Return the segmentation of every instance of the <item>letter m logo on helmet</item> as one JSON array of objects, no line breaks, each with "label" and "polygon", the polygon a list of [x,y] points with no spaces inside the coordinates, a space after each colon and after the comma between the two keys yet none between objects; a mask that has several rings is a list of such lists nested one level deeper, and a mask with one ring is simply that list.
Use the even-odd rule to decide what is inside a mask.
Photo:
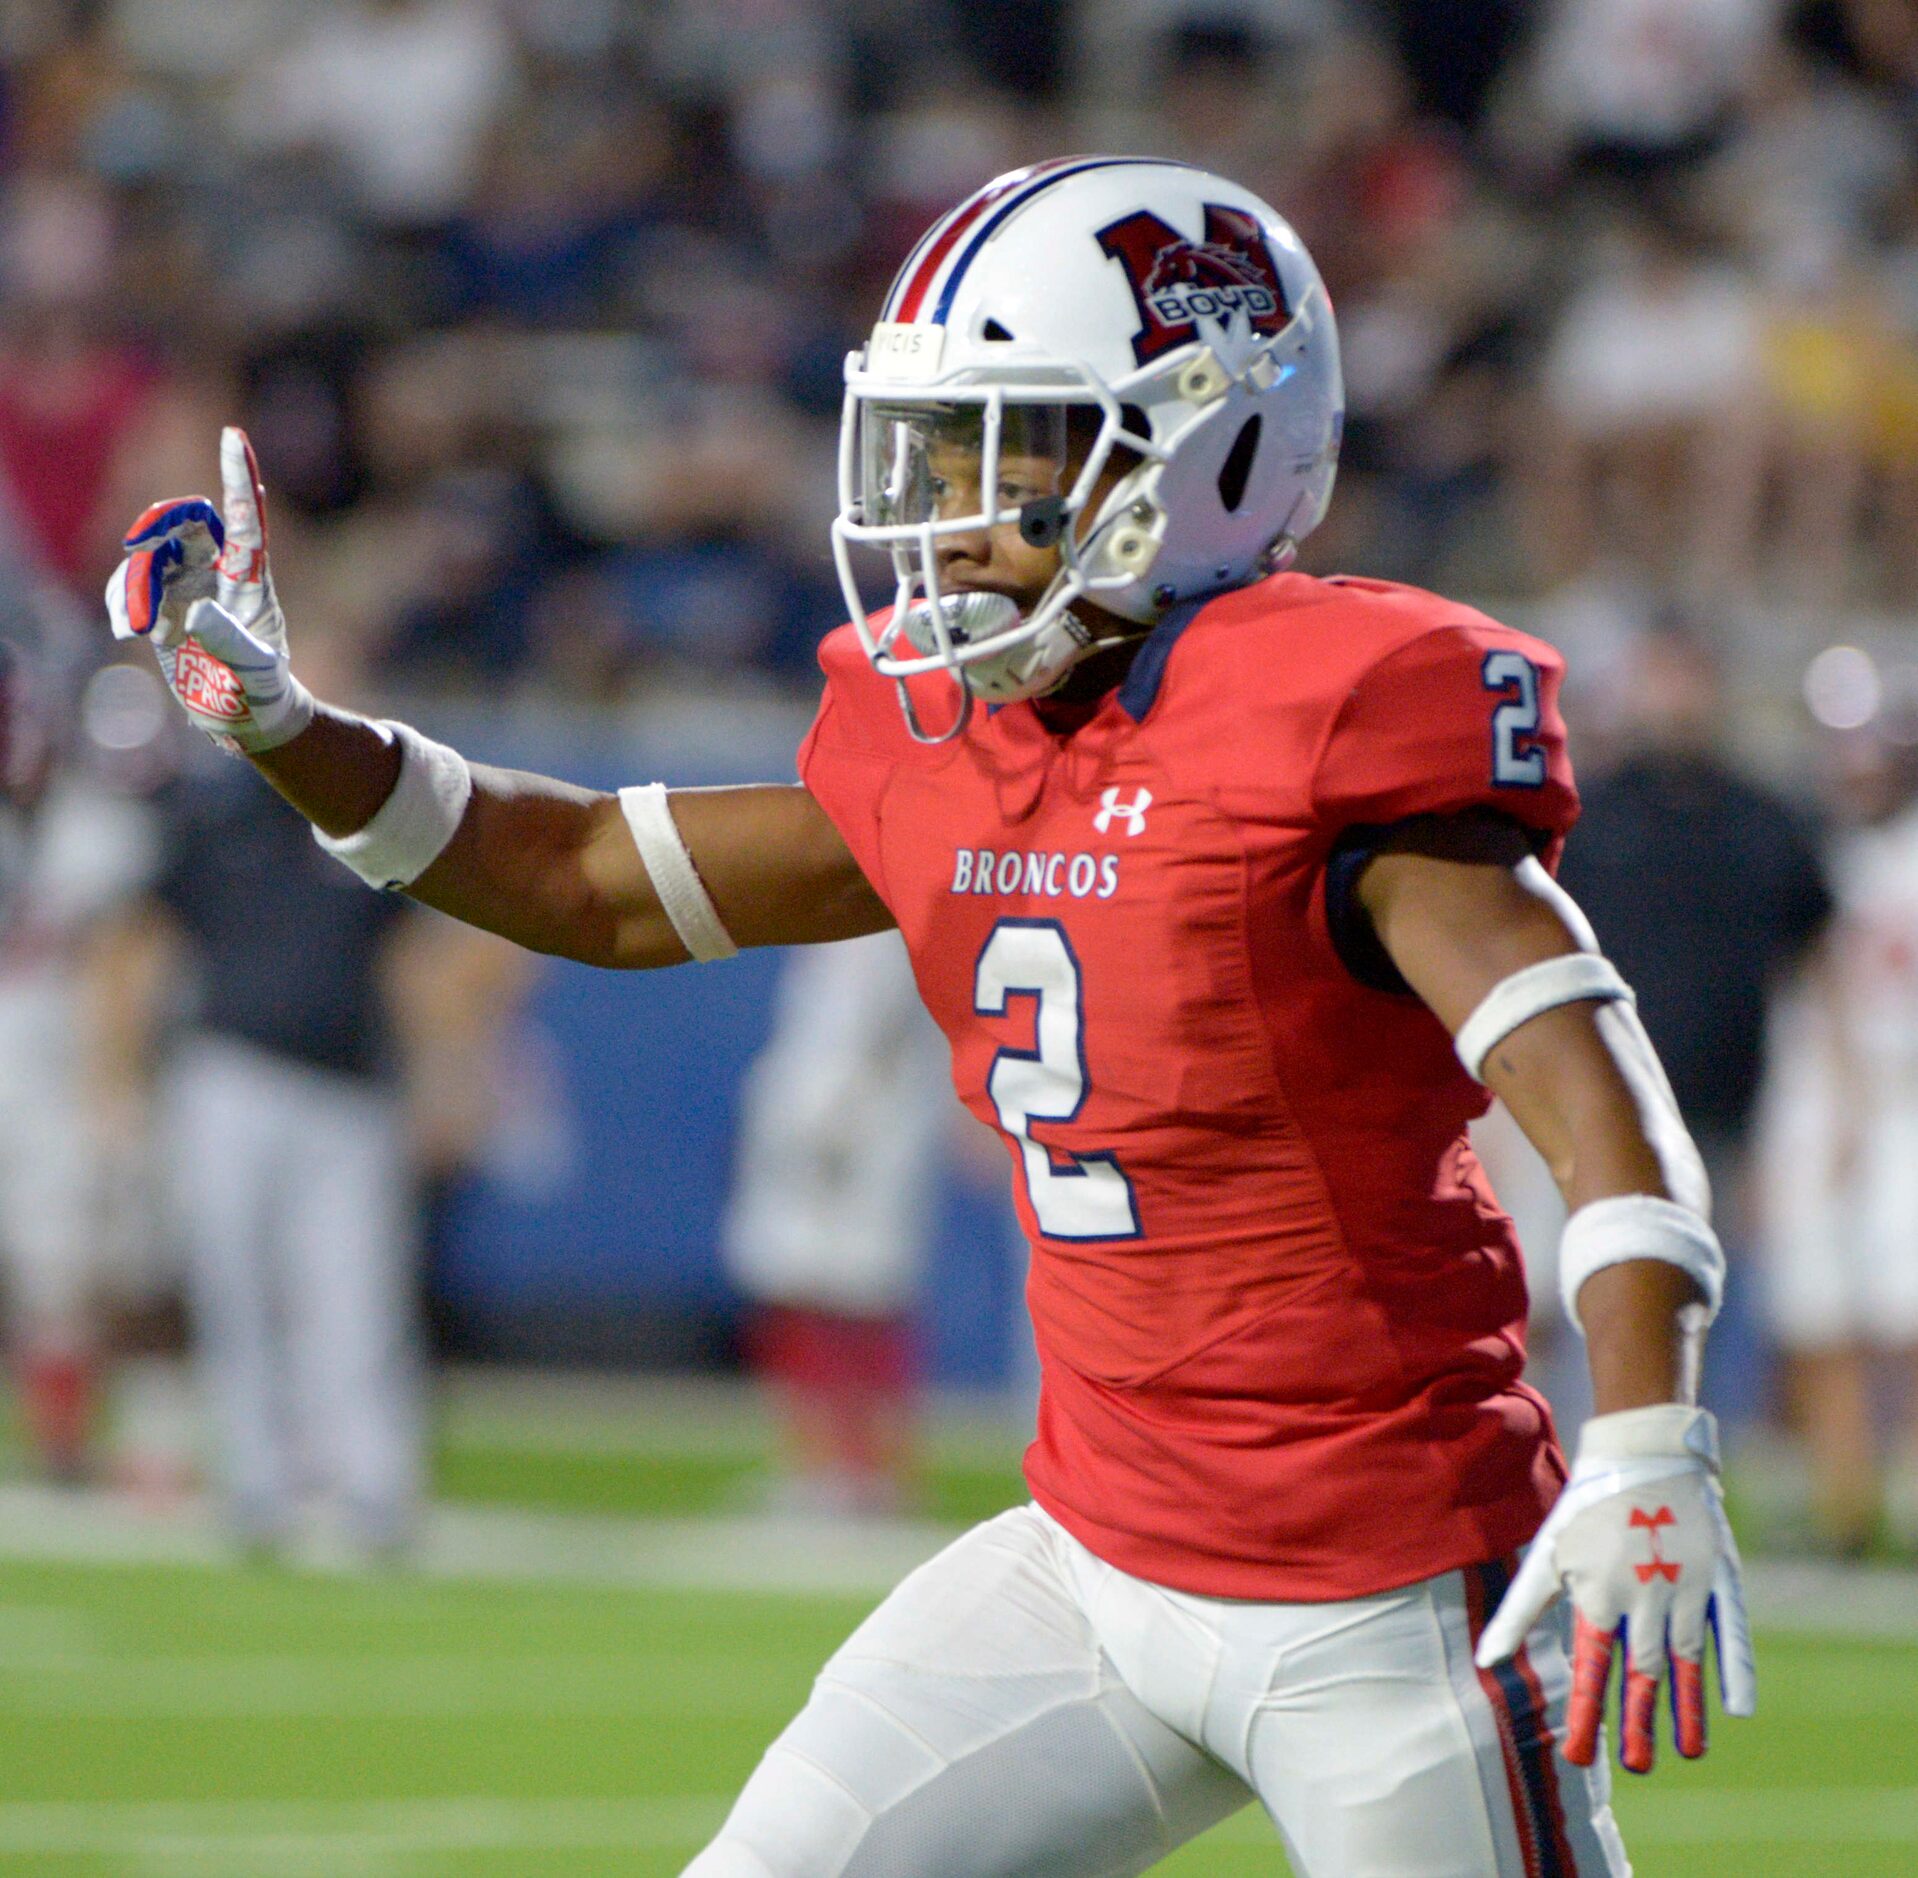
[{"label": "letter m logo on helmet", "polygon": [[1140,210],[1096,231],[1103,252],[1120,262],[1140,313],[1141,326],[1131,343],[1139,366],[1197,338],[1201,321],[1226,327],[1242,312],[1254,332],[1272,336],[1282,331],[1291,317],[1278,271],[1256,218],[1243,211],[1207,202],[1204,206],[1204,239],[1193,242],[1150,211]]}]

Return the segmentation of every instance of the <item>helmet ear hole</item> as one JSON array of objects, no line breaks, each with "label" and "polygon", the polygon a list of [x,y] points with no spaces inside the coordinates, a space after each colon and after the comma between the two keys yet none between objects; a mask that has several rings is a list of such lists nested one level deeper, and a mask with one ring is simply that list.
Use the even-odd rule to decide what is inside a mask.
[{"label": "helmet ear hole", "polygon": [[996,318],[989,318],[981,330],[980,336],[983,341],[997,343],[1010,343],[1015,336]]},{"label": "helmet ear hole", "polygon": [[1221,501],[1228,514],[1236,513],[1243,503],[1262,433],[1262,414],[1254,413],[1246,420],[1225,459],[1218,474],[1218,488]]}]

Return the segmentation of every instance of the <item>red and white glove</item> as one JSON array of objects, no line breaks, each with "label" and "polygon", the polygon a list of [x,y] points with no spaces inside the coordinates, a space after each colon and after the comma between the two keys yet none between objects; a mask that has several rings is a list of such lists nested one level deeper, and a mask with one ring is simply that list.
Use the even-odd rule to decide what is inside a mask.
[{"label": "red and white glove", "polygon": [[1627,1645],[1619,1755],[1627,1770],[1644,1774],[1654,1763],[1654,1705],[1669,1653],[1676,1747],[1688,1759],[1706,1751],[1706,1712],[1702,1666],[1707,1626],[1715,1630],[1721,1695],[1727,1714],[1749,1717],[1756,1704],[1755,1670],[1738,1550],[1723,1508],[1715,1419],[1706,1411],[1682,1404],[1665,1404],[1595,1417],[1584,1425],[1572,1474],[1480,1640],[1475,1659],[1485,1669],[1513,1654],[1563,1585],[1574,1614],[1573,1676],[1563,1747],[1567,1760],[1588,1766],[1595,1757],[1616,1639]]},{"label": "red and white glove", "polygon": [[274,592],[266,554],[264,498],[252,449],[242,430],[227,426],[221,436],[222,509],[200,496],[156,503],[137,518],[123,541],[129,553],[109,581],[105,598],[116,638],[146,638],[153,645],[164,678],[192,721],[227,750],[256,754],[286,742],[307,728],[315,701],[290,671],[285,623]]}]

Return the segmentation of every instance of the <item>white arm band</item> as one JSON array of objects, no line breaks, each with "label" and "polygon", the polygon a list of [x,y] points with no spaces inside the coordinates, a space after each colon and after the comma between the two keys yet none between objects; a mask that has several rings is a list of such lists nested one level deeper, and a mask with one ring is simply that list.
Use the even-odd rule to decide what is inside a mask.
[{"label": "white arm band", "polygon": [[1652,1259],[1672,1264],[1689,1274],[1703,1294],[1707,1323],[1719,1312],[1723,1291],[1726,1258],[1707,1221],[1689,1207],[1662,1197],[1638,1194],[1608,1197],[1588,1203],[1572,1214],[1564,1229],[1559,1249],[1559,1273],[1562,1303],[1567,1317],[1583,1332],[1577,1305],[1579,1291],[1594,1272],[1629,1260]]},{"label": "white arm band", "polygon": [[725,928],[701,880],[671,812],[664,783],[621,788],[618,799],[656,893],[672,926],[694,960],[706,962],[734,957],[739,950]]},{"label": "white arm band", "polygon": [[1595,952],[1574,952],[1550,958],[1518,970],[1496,984],[1461,1026],[1455,1037],[1455,1052],[1472,1078],[1483,1082],[1483,1062],[1500,1041],[1528,1020],[1560,1005],[1588,999],[1631,1001],[1631,991],[1610,961]]},{"label": "white arm band", "polygon": [[407,887],[437,859],[457,831],[472,793],[471,771],[461,754],[401,723],[388,721],[373,725],[389,743],[397,741],[403,754],[399,776],[387,800],[365,826],[348,836],[332,837],[314,828],[317,843],[374,887],[387,890]]}]

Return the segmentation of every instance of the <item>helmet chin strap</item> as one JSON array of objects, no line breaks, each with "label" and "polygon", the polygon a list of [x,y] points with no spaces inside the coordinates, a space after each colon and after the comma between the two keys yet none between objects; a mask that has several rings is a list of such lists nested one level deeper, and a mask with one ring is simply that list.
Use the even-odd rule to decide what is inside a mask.
[{"label": "helmet chin strap", "polygon": [[951,672],[960,701],[952,723],[945,731],[937,733],[927,732],[919,720],[907,680],[900,678],[893,679],[909,734],[914,741],[922,745],[935,747],[951,741],[963,733],[970,721],[974,702],[974,695],[965,680],[961,669],[955,668]]},{"label": "helmet chin strap", "polygon": [[[1086,637],[1078,655],[1062,668],[1054,680],[1033,696],[1047,698],[1055,696],[1087,662],[1100,653],[1140,641],[1149,635],[1151,627],[1127,623],[1128,630],[1113,632],[1103,637]],[[1084,631],[1086,625],[1082,617],[1068,609],[1065,615]]]}]

